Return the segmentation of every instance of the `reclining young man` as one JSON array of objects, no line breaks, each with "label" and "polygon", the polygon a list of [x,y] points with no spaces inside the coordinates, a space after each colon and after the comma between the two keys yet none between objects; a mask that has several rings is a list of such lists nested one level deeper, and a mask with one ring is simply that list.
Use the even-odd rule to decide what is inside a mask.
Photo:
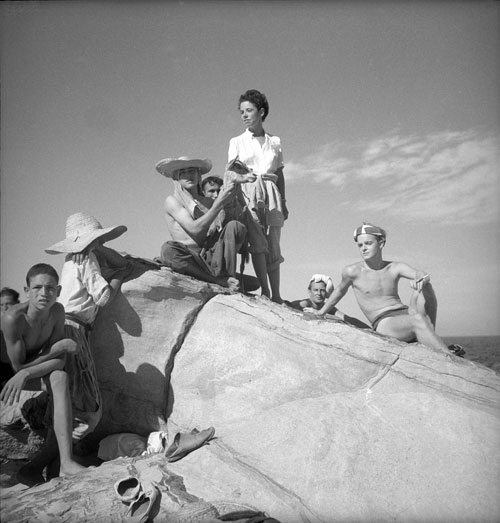
[{"label": "reclining young man", "polygon": [[[338,303],[352,286],[358,304],[376,332],[407,342],[417,341],[432,348],[461,356],[466,352],[458,345],[447,347],[443,340],[435,333],[435,327],[437,311],[437,300],[430,281],[430,276],[423,271],[415,269],[405,263],[383,260],[382,251],[386,241],[386,232],[380,227],[370,224],[364,224],[354,230],[354,239],[360,251],[362,261],[346,266],[342,272],[342,280],[320,310],[308,309],[307,310],[321,316]],[[398,283],[401,278],[409,279],[412,290],[409,306],[403,304],[398,294]]]}]

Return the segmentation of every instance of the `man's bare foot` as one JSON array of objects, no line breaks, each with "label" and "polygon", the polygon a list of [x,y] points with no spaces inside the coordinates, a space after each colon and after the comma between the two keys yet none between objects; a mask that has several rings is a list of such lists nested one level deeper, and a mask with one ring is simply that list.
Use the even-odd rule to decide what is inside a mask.
[{"label": "man's bare foot", "polygon": [[238,292],[240,289],[240,283],[238,279],[233,277],[228,277],[227,280],[227,288],[232,292]]},{"label": "man's bare foot", "polygon": [[87,468],[81,465],[75,461],[70,461],[66,463],[65,462],[64,467],[61,463],[60,470],[60,474],[59,472],[60,477],[64,477],[71,476],[78,474],[87,470]]},{"label": "man's bare foot", "polygon": [[31,487],[39,485],[45,483],[45,479],[42,473],[43,469],[41,471],[39,467],[34,467],[31,463],[27,463],[27,464],[20,468],[17,473],[16,477],[19,483],[21,483]]},{"label": "man's bare foot", "polygon": [[282,298],[280,297],[272,297],[272,301],[278,304],[282,304],[283,302]]}]

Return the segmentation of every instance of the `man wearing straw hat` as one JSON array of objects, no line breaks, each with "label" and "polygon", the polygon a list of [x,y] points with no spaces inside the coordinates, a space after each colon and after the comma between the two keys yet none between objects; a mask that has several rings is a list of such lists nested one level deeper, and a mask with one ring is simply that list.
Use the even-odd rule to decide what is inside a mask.
[{"label": "man wearing straw hat", "polygon": [[[247,229],[241,222],[231,220],[221,228],[216,227],[215,221],[220,211],[236,196],[236,185],[231,183],[221,191],[215,200],[203,196],[201,188],[201,176],[211,171],[212,165],[210,159],[196,159],[185,156],[177,158],[167,158],[157,163],[156,170],[164,176],[173,180],[174,186],[174,193],[165,199],[165,217],[172,240],[164,243],[161,249],[161,262],[177,272],[191,276],[204,281],[217,284],[237,292],[240,288],[240,283],[237,277],[237,255],[246,239]],[[258,288],[255,278],[245,277],[245,290],[250,291]]]},{"label": "man wearing straw hat", "polygon": [[122,235],[128,228],[123,225],[103,228],[97,219],[87,213],[79,212],[68,217],[66,224],[66,238],[45,249],[48,254],[66,254],[65,261],[61,275],[61,293],[58,300],[64,306],[65,312],[64,335],[77,343],[79,350],[75,356],[67,359],[66,368],[71,378],[71,394],[73,406],[73,441],[79,441],[95,429],[102,415],[102,403],[92,354],[89,342],[89,334],[99,309],[109,303],[117,293],[129,268],[127,260],[116,251],[103,244]]}]

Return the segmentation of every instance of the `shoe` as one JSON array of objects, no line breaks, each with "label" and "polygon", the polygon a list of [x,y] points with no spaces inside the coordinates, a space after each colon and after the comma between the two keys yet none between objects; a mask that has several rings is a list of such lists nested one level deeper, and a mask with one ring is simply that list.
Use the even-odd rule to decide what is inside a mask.
[{"label": "shoe", "polygon": [[140,481],[134,477],[130,476],[125,478],[121,479],[114,484],[114,491],[119,500],[125,503],[130,503],[138,499],[141,493],[142,487]]},{"label": "shoe", "polygon": [[461,345],[456,344],[452,344],[448,346],[448,349],[457,356],[462,357],[464,356],[466,352]]},{"label": "shoe", "polygon": [[208,443],[213,438],[215,431],[215,427],[210,427],[200,432],[195,428],[189,433],[177,433],[172,444],[170,446],[165,453],[168,462],[174,462],[179,460],[191,452]]},{"label": "shoe", "polygon": [[155,483],[147,481],[142,483],[142,492],[138,499],[132,502],[127,512],[126,517],[124,520],[127,523],[145,523],[149,518],[150,513],[159,494],[159,491]]}]

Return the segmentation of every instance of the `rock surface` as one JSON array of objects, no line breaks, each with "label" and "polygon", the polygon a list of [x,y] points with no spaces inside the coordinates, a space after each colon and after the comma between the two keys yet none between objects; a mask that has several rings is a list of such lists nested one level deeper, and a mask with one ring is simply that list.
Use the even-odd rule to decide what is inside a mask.
[{"label": "rock surface", "polygon": [[221,288],[177,275],[167,269],[156,270],[138,270],[137,278],[125,283],[118,300],[98,317],[93,333],[93,348],[105,405],[105,414],[95,437],[117,432],[134,432],[144,435],[156,430],[168,430],[170,442],[176,432],[215,426],[216,439],[176,463],[167,464],[161,454],[146,458],[117,459],[74,478],[57,479],[25,491],[3,490],[1,521],[119,521],[124,512],[122,504],[113,497],[113,482],[128,474],[152,474],[160,481],[161,501],[154,520],[185,521],[182,510],[200,511],[190,521],[215,518],[220,503],[249,505],[265,511],[284,523],[350,521],[455,522],[500,521],[500,376],[490,369],[418,344],[406,344],[334,321],[315,319],[257,297],[220,294]]}]

